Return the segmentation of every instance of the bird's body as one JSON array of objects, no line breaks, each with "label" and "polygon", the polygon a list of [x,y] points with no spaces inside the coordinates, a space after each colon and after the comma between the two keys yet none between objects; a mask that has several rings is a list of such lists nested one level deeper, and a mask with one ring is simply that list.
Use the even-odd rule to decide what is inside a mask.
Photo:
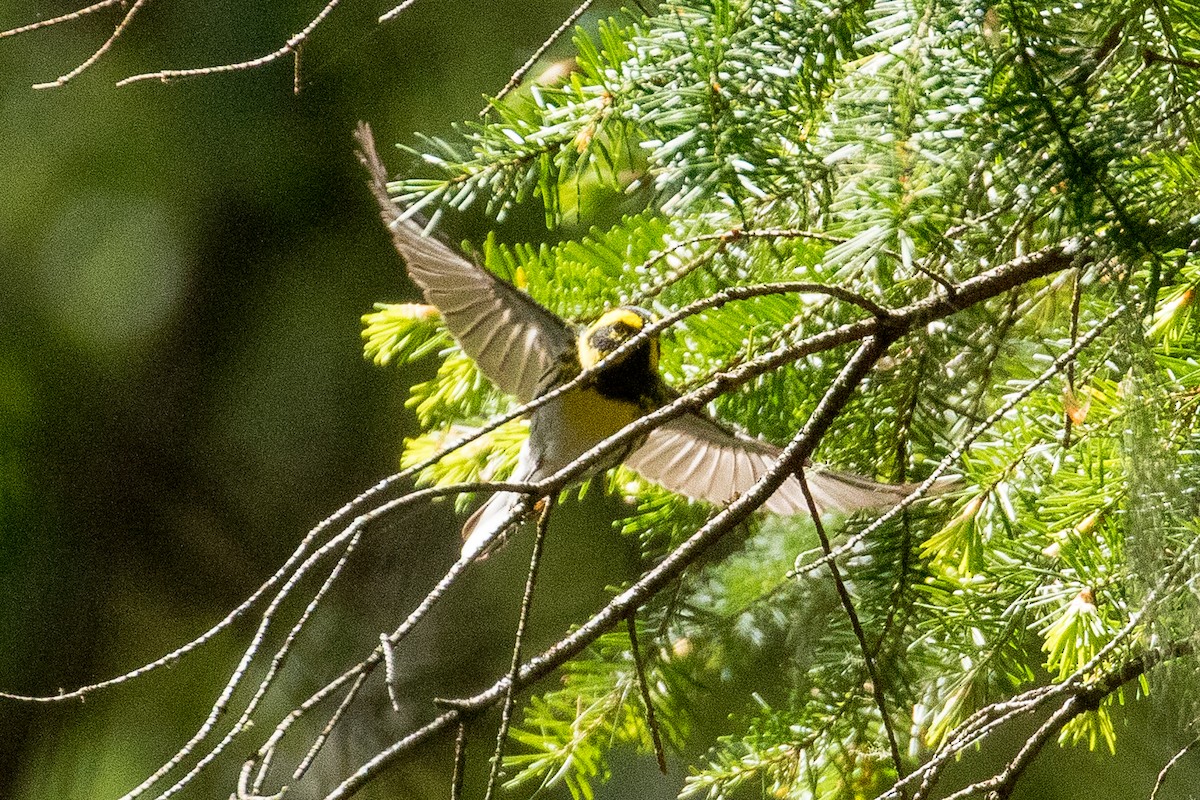
[{"label": "bird's body", "polygon": [[[658,399],[646,389],[657,385],[657,340],[649,339],[622,358],[597,369],[592,380],[551,399],[531,413],[529,436],[509,481],[532,482],[544,479],[571,464],[598,443],[615,434],[658,405]],[[577,377],[582,369],[593,368],[608,353],[639,332],[651,317],[641,309],[619,308],[605,314],[579,336],[574,360],[565,357],[558,373],[550,378],[539,395]],[[520,496],[512,492],[496,492],[472,516],[463,528],[463,555],[471,555],[483,549],[505,526]],[[607,454],[592,467],[593,473],[618,465],[641,442],[636,442],[617,452]]]},{"label": "bird's body", "polygon": [[[519,455],[517,465],[507,481],[517,483],[539,481],[566,467],[598,443],[617,433],[644,413],[639,406],[626,400],[606,396],[594,384],[571,390],[535,409],[531,414],[529,436]],[[495,492],[469,519],[463,529],[463,555],[473,555],[488,545],[504,526],[521,495],[511,492]],[[610,453],[593,467],[595,472],[618,465],[629,448],[623,452]]]},{"label": "bird's body", "polygon": [[[515,288],[421,232],[413,222],[398,218],[388,221],[411,278],[421,287],[428,302],[437,308],[452,335],[496,386],[527,403],[587,372],[583,383],[538,406],[531,414],[529,435],[509,482],[537,482],[565,468],[590,449],[675,396],[658,373],[659,341],[650,335],[618,358],[605,358],[644,330],[652,319],[647,311],[625,306],[608,311],[576,336],[567,323]],[[726,504],[747,491],[775,466],[780,452],[774,445],[737,433],[700,412],[688,412],[665,423],[590,467],[593,474],[622,463],[649,480],[691,498]],[[812,465],[805,472],[817,513],[829,510],[848,512],[892,506],[913,491],[913,484],[893,485]],[[494,493],[464,525],[463,557],[471,557],[487,549],[511,522],[519,494],[503,491]],[[793,475],[763,504],[768,511],[789,514],[810,512],[799,482]]]}]

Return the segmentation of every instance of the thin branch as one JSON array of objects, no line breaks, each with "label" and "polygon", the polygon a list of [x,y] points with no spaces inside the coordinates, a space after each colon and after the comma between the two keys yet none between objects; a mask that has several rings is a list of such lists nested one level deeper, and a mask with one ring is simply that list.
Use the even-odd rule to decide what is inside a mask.
[{"label": "thin branch", "polygon": [[502,766],[503,756],[513,716],[517,691],[517,675],[521,665],[522,651],[544,546],[553,504],[552,497],[546,497],[542,499],[545,504],[539,517],[526,582],[522,599],[507,683],[508,687],[504,697],[495,746],[484,796],[484,800],[493,800]]},{"label": "thin branch", "polygon": [[465,774],[467,736],[465,723],[460,721],[457,732],[455,744],[454,763],[451,786],[451,800],[461,800],[463,794]]},{"label": "thin branch", "polygon": [[[276,747],[292,725],[348,682],[353,682],[341,702],[294,771],[293,780],[299,780],[303,776],[375,667],[386,658],[385,647],[397,645],[449,590],[472,562],[473,558],[460,558],[391,636],[381,637],[381,642],[367,658],[347,670],[291,711],[276,727],[269,738],[247,763],[259,762],[259,772],[252,791],[260,792]],[[482,482],[418,490],[382,504],[356,518],[348,530],[360,529],[370,522],[386,516],[396,509],[436,497],[457,494],[467,491],[502,491],[537,493],[537,486],[525,483]],[[515,522],[524,511],[525,506],[519,502],[510,513],[503,527]]]},{"label": "thin branch", "polygon": [[[348,682],[351,686],[292,774],[296,781],[304,776],[337,724],[348,709],[371,673],[386,656],[385,648],[398,645],[450,589],[473,561],[473,556],[459,559],[392,634],[380,638],[381,642],[368,657],[348,669],[289,712],[276,726],[269,738],[247,763],[252,766],[257,762],[260,768],[253,785],[253,791],[260,791],[276,748],[291,726]],[[389,514],[398,508],[438,496],[445,496],[466,491],[508,491],[535,494],[539,491],[535,484],[494,482],[490,483],[462,484],[410,492],[402,497],[382,504],[356,518],[352,526],[360,526]],[[502,527],[514,523],[524,512],[526,503],[517,503]]]},{"label": "thin branch", "polygon": [[[1066,404],[1076,402],[1075,360],[1071,360],[1066,366],[1067,400],[1064,404],[1064,426],[1061,438],[1061,447],[1065,450],[1070,447],[1073,421],[1073,413],[1074,409]],[[1069,334],[1071,345],[1074,346],[1078,339],[1080,306],[1082,298],[1082,276],[1080,270],[1075,270],[1073,284]]]},{"label": "thin branch", "polygon": [[1197,737],[1178,751],[1164,766],[1156,778],[1155,784],[1149,797],[1149,800],[1156,800],[1160,790],[1165,783],[1167,777],[1170,772],[1179,762],[1184,757],[1200,743],[1200,737]]},{"label": "thin branch", "polygon": [[[914,797],[925,797],[941,770],[968,748],[975,745],[1014,718],[1036,712],[1049,701],[1066,699],[1052,717],[1052,730],[1043,725],[1001,772],[991,778],[978,782],[951,796],[957,798],[1003,788],[1010,791],[1016,780],[1036,755],[1042,744],[1035,741],[1044,731],[1047,737],[1058,732],[1075,717],[1087,711],[1096,709],[1106,697],[1145,674],[1154,666],[1179,657],[1191,656],[1194,652],[1193,644],[1185,641],[1146,651],[1088,681],[1081,680],[1078,672],[1059,683],[1037,688],[980,710],[958,726],[947,740],[953,743],[943,747],[932,758],[911,774],[875,799],[892,800],[900,796],[906,785],[919,779],[923,782]],[[1069,703],[1069,711],[1062,710]]]},{"label": "thin branch", "polygon": [[660,772],[665,775],[668,773],[665,751],[656,718],[652,696],[639,649],[636,625],[636,614],[630,614],[626,619],[632,657],[639,689],[645,709],[647,726]]},{"label": "thin branch", "polygon": [[361,534],[350,527],[312,554],[281,588],[272,602],[264,612],[254,638],[205,720],[193,736],[162,766],[131,791],[122,796],[121,800],[131,800],[142,795],[168,773],[181,764],[212,731],[228,707],[234,693],[255,657],[278,609],[307,570],[323,557],[344,543],[342,554],[277,651],[265,676],[237,722],[220,742],[216,745],[182,778],[159,796],[165,798],[175,793],[189,782],[238,734],[244,730],[254,710],[268,689],[287,655],[293,642],[325,594],[339,575],[344,565],[355,548]]},{"label": "thin branch", "polygon": [[299,42],[296,46],[293,53],[293,93],[296,97],[300,94],[302,85],[301,72],[301,54],[303,47],[303,42]]},{"label": "thin branch", "polygon": [[[294,53],[299,59],[299,48],[339,4],[341,0],[329,0],[323,9],[300,31],[288,39],[283,46],[272,52],[249,60],[206,67],[183,69],[171,69],[133,75],[116,82],[118,87],[149,80],[158,80],[164,83],[177,79],[248,70],[263,66]],[[299,68],[298,63],[294,70],[294,81],[298,80]],[[145,0],[138,0],[139,4]]]},{"label": "thin branch", "polygon": [[83,62],[69,72],[50,82],[35,84],[32,88],[41,89],[61,87],[91,67],[113,47],[116,41],[126,30],[135,16],[146,4],[149,0],[136,0],[123,17],[107,40],[98,48]]},{"label": "thin branch", "polygon": [[417,2],[417,0],[405,0],[395,7],[378,18],[378,23],[386,23],[397,17],[401,13],[406,10]]},{"label": "thin branch", "polygon": [[932,792],[944,769],[967,748],[977,745],[992,734],[1001,730],[1012,720],[1035,712],[1042,704],[1055,696],[1054,686],[1038,688],[1011,700],[998,702],[979,710],[956,728],[932,758],[906,778],[900,781],[881,798],[902,797],[906,784],[919,776],[921,781],[911,800],[924,800]]},{"label": "thin branch", "polygon": [[[584,0],[539,47],[522,66],[515,71],[506,84],[494,98],[493,103],[500,101],[519,85],[536,63],[553,45],[587,10],[593,4],[594,0]],[[481,118],[486,116],[493,106],[490,104],[478,113]]]},{"label": "thin branch", "polygon": [[328,696],[347,680],[353,677],[353,682],[340,702],[293,771],[292,778],[296,782],[304,777],[336,726],[350,707],[369,676],[370,672],[365,670],[348,670],[294,710],[277,725],[268,741],[260,751],[262,762],[255,783],[256,787],[265,781],[270,763],[273,758],[277,744],[293,723],[321,700]]},{"label": "thin branch", "polygon": [[1164,63],[1188,68],[1200,70],[1200,61],[1163,55],[1155,52],[1147,48],[1143,50],[1143,61],[1148,66],[1155,63]]},{"label": "thin branch", "polygon": [[[1064,697],[1065,701],[1022,746],[1001,772],[988,779],[974,783],[948,796],[945,800],[961,800],[974,794],[989,793],[987,797],[1002,800],[1009,797],[1017,781],[1048,741],[1059,733],[1068,723],[1081,714],[1097,709],[1104,699],[1124,686],[1146,674],[1152,667],[1171,659],[1192,654],[1194,649],[1190,642],[1181,642],[1143,653],[1105,672],[1093,681],[1083,682],[1073,675],[1061,683],[1044,689],[1030,709],[1034,709],[1046,699]],[[893,792],[883,794],[880,798],[896,796]]]},{"label": "thin branch", "polygon": [[395,662],[394,649],[386,633],[380,633],[380,647],[383,651],[385,671],[385,681],[389,698],[394,711],[398,714],[403,711],[397,690],[397,676]]},{"label": "thin branch", "polygon": [[[858,642],[871,683],[871,691],[887,737],[894,768],[898,776],[904,777],[905,770],[887,704],[883,686],[865,633],[835,559],[830,558],[827,563],[842,605]],[[802,467],[796,473],[798,479],[824,553],[830,557],[832,549]],[[872,365],[883,352],[874,339],[868,339],[863,345],[859,352],[868,351]]]},{"label": "thin branch", "polygon": [[42,20],[6,30],[0,32],[0,38],[9,37],[68,22],[74,21],[92,13],[117,5],[123,4],[125,0],[101,0],[93,4],[72,12],[48,19]]},{"label": "thin branch", "polygon": [[[377,501],[378,496],[401,482],[413,477],[449,452],[464,446],[479,436],[478,432],[453,444],[437,455],[398,473],[385,477],[331,514],[306,534],[285,563],[250,596],[203,634],[159,658],[115,677],[53,695],[32,695],[0,691],[0,699],[36,703],[52,703],[84,698],[91,693],[127,682],[165,666],[176,663],[184,656],[203,645],[227,628],[261,600],[265,594],[287,576],[321,534],[359,509]],[[395,504],[386,505],[388,511],[417,502],[464,492],[486,492],[503,490],[519,492],[529,490],[528,484],[507,484],[495,482],[480,482],[475,484],[460,484],[448,487],[438,487],[407,495]]]},{"label": "thin branch", "polygon": [[[383,659],[382,643],[365,659],[352,667],[311,696],[281,721],[258,754],[266,762],[292,725],[308,712],[348,681],[353,681],[346,694],[293,773],[293,779],[298,780],[304,776],[336,726],[355,698],[368,677]],[[441,600],[473,561],[473,557],[459,559],[396,630],[387,638],[390,645],[394,646],[404,639],[436,604]],[[503,527],[514,522],[524,511],[523,504],[517,504]],[[527,484],[508,485],[507,491],[532,491]],[[377,509],[380,516],[388,513],[394,501]]]},{"label": "thin branch", "polygon": [[660,261],[687,247],[711,241],[717,242],[717,246],[707,253],[697,256],[673,271],[638,296],[637,301],[643,302],[657,296],[668,287],[680,281],[698,267],[710,261],[726,249],[729,244],[744,238],[802,238],[834,244],[843,244],[849,241],[847,238],[819,232],[790,228],[773,228],[755,229],[733,228],[729,230],[696,235],[673,243],[646,259],[634,271],[638,273],[647,271]]},{"label": "thin branch", "polygon": [[1079,714],[1096,708],[1105,697],[1146,673],[1152,666],[1174,658],[1192,654],[1193,650],[1189,643],[1177,643],[1136,657],[1114,668],[1089,684],[1075,680],[1034,689],[1012,698],[985,707],[960,724],[951,737],[957,741],[953,747],[944,747],[932,758],[908,776],[878,796],[874,800],[894,800],[902,795],[905,786],[919,779],[923,783],[914,797],[924,797],[943,768],[958,759],[963,751],[1001,729],[1008,721],[1036,712],[1050,700],[1063,700],[1062,704],[1030,739],[1026,740],[1016,755],[1001,772],[988,779],[974,783],[947,798],[959,798],[1003,788],[1010,791],[1016,780],[1048,740]]},{"label": "thin branch", "polygon": [[990,800],[1006,800],[1010,795],[1018,779],[1037,756],[1049,740],[1058,734],[1065,725],[1085,710],[1084,702],[1078,694],[1067,699],[1039,728],[1023,745],[1016,755],[1000,773],[988,779],[974,783],[948,796],[944,800],[962,800],[973,795],[987,793]]},{"label": "thin branch", "polygon": [[[54,695],[27,695],[0,691],[0,698],[22,702],[48,703],[85,698],[88,694],[132,680],[157,669],[177,662],[184,656],[203,645],[227,628],[261,600],[273,587],[286,578],[305,555],[316,540],[333,526],[367,504],[375,502],[378,496],[399,482],[410,478],[437,460],[431,460],[385,478],[361,493],[330,515],[308,532],[283,565],[249,597],[206,632],[162,657],[113,678]],[[493,484],[480,484],[474,491],[490,491]],[[442,495],[439,489],[436,494],[426,495],[424,499]],[[471,490],[459,487],[455,491]]]}]

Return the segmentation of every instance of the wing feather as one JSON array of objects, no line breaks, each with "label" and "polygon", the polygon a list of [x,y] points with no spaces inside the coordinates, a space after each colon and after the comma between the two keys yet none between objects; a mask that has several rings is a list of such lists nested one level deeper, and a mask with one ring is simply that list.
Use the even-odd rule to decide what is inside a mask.
[{"label": "wing feather", "polygon": [[[775,446],[728,429],[700,414],[689,414],[667,422],[650,433],[645,443],[626,458],[625,465],[647,479],[690,498],[725,504],[744,494],[774,468],[781,451]],[[882,509],[898,503],[916,487],[912,484],[883,484],[864,477],[812,465],[806,468],[805,476],[819,514],[828,510],[848,513],[865,509]],[[793,475],[764,504],[769,511],[785,514],[808,513],[808,506],[800,483]]]},{"label": "wing feather", "polygon": [[575,350],[574,337],[564,322],[525,294],[465,258],[436,239],[425,236],[417,225],[409,220],[397,218],[390,221],[396,245],[406,263],[409,276],[422,290],[427,302],[438,308],[450,332],[486,376],[504,392],[515,395],[521,402],[529,402],[543,389],[546,377],[556,371],[561,360]]}]

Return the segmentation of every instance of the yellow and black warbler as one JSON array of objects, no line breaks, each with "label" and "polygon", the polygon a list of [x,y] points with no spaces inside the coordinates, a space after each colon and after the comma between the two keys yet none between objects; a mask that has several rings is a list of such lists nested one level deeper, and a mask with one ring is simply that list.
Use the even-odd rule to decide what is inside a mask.
[{"label": "yellow and black warbler", "polygon": [[[576,336],[566,322],[523,293],[422,232],[412,221],[399,219],[390,223],[411,278],[423,291],[426,301],[436,307],[459,345],[498,388],[526,403],[574,378],[639,333],[652,320],[649,313],[633,306],[611,309]],[[659,341],[651,336],[622,357],[603,365],[591,380],[532,411],[529,432],[510,481],[538,481],[567,466],[586,451],[675,396],[658,373]],[[644,478],[688,497],[724,505],[744,493],[773,468],[781,451],[775,446],[732,430],[701,413],[691,412],[662,423],[639,442],[594,467],[596,472],[622,463]],[[883,484],[861,476],[812,465],[805,475],[818,511],[848,512],[892,506],[910,493],[914,486]],[[478,509],[463,527],[463,557],[475,555],[496,537],[520,495],[497,491]],[[781,514],[808,513],[808,506],[798,480],[793,475],[766,501],[766,509]]]}]

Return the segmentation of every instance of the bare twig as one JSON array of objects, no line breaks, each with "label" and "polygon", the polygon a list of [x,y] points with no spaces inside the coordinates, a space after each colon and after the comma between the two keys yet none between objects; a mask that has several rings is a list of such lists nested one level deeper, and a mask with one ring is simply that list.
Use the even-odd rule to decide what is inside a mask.
[{"label": "bare twig", "polygon": [[401,13],[406,10],[417,2],[417,0],[405,0],[378,18],[379,23],[386,23],[397,17]]},{"label": "bare twig", "polygon": [[[29,695],[0,691],[0,698],[22,702],[50,703],[83,698],[94,692],[124,683],[165,666],[171,665],[209,641],[232,624],[254,606],[273,588],[290,575],[321,535],[359,509],[376,501],[379,496],[396,484],[411,477],[437,459],[432,459],[402,472],[386,477],[345,504],[307,533],[284,564],[247,599],[206,632],[162,657],[116,677],[80,687],[74,690],[53,695]],[[453,492],[437,491],[420,498],[411,495],[405,504],[446,494],[470,490],[462,487],[456,487]],[[495,484],[479,484],[478,491],[490,491]]]},{"label": "bare twig", "polygon": [[[881,723],[887,736],[893,766],[898,776],[904,777],[905,770],[888,708],[883,685],[872,654],[873,649],[869,644],[849,592],[841,575],[835,559],[830,558],[827,563],[842,605],[859,645],[871,683],[870,689],[880,716]],[[831,546],[814,499],[802,468],[796,473],[822,548],[827,557],[831,555]],[[874,339],[868,339],[862,346],[860,353],[867,352],[873,364],[884,351]]]},{"label": "bare twig", "polygon": [[849,239],[820,232],[789,228],[769,228],[755,229],[734,228],[730,230],[696,235],[673,243],[646,259],[635,271],[639,273],[647,271],[657,263],[683,249],[699,244],[715,241],[717,245],[711,250],[695,257],[671,272],[636,298],[636,302],[644,302],[660,294],[668,287],[680,281],[698,267],[712,260],[731,244],[741,239],[764,238],[778,239],[797,238],[809,239],[834,244],[845,244]]},{"label": "bare twig", "polygon": [[169,797],[185,786],[209,763],[215,758],[234,737],[245,730],[254,711],[268,689],[290,650],[292,644],[319,603],[338,576],[362,535],[357,530],[347,529],[311,555],[282,587],[270,605],[263,613],[259,628],[221,695],[212,707],[205,721],[191,738],[163,765],[134,789],[122,796],[122,800],[131,800],[142,795],[162,778],[182,763],[213,730],[230,703],[234,692],[254,660],[279,607],[290,595],[292,589],[309,568],[326,555],[343,545],[341,555],[275,654],[265,676],[240,717],[223,739],[207,752],[186,775],[161,794],[162,798]]},{"label": "bare twig", "polygon": [[389,698],[394,711],[399,714],[403,710],[397,692],[397,676],[395,662],[394,649],[386,633],[380,633],[380,646],[383,652],[385,671],[385,681]]},{"label": "bare twig", "polygon": [[[1067,400],[1064,404],[1064,426],[1061,438],[1061,446],[1064,450],[1070,447],[1074,408],[1068,404],[1076,403],[1075,360],[1071,360],[1066,367],[1066,388]],[[1080,306],[1082,297],[1082,275],[1080,270],[1074,270],[1069,336],[1072,347],[1078,340]]]},{"label": "bare twig", "polygon": [[484,796],[484,800],[491,800],[495,795],[502,766],[504,752],[515,708],[515,699],[517,691],[517,675],[521,665],[522,651],[544,546],[553,504],[552,496],[543,498],[544,506],[539,518],[523,595],[507,681],[507,687],[502,706],[501,717]]},{"label": "bare twig", "polygon": [[1045,702],[1054,697],[1054,686],[1032,690],[1012,699],[995,703],[980,710],[959,725],[933,757],[908,777],[899,781],[882,798],[892,798],[901,797],[906,789],[906,784],[919,777],[922,781],[912,796],[912,800],[923,800],[932,792],[944,768],[955,758],[969,747],[976,745],[993,733],[1000,731],[1012,721],[1036,711]]},{"label": "bare twig", "polygon": [[455,743],[454,765],[451,786],[451,800],[461,800],[463,794],[465,775],[467,735],[465,723],[460,721]]},{"label": "bare twig", "polygon": [[1075,695],[1068,698],[1038,729],[1033,735],[1026,740],[1017,754],[1000,773],[990,778],[970,785],[948,796],[945,800],[962,800],[973,795],[987,793],[990,800],[1007,800],[1018,779],[1037,756],[1048,741],[1059,733],[1068,722],[1086,709],[1082,695]]},{"label": "bare twig", "polygon": [[955,760],[969,747],[976,745],[984,738],[1000,730],[1010,721],[1036,712],[1052,700],[1062,701],[1059,707],[1022,746],[1001,772],[987,779],[976,782],[948,797],[961,798],[993,791],[1011,791],[1016,781],[1048,741],[1076,716],[1097,707],[1104,698],[1147,672],[1155,664],[1193,652],[1189,644],[1179,644],[1143,654],[1115,667],[1090,684],[1072,680],[1063,683],[1037,688],[981,709],[958,726],[952,736],[955,745],[942,748],[936,755],[912,773],[878,796],[875,800],[896,800],[908,784],[921,779],[922,786],[913,797],[925,797],[943,768]]},{"label": "bare twig", "polygon": [[[586,11],[593,4],[594,0],[584,0],[560,25],[527,60],[524,64],[515,71],[506,84],[497,94],[493,102],[500,101],[519,85],[537,62]],[[492,108],[491,104],[480,111],[479,116],[484,118]]]},{"label": "bare twig", "polygon": [[302,85],[301,74],[301,52],[303,48],[303,40],[295,46],[293,53],[293,94],[297,96],[300,94]]},{"label": "bare twig", "polygon": [[1184,757],[1198,745],[1200,745],[1200,737],[1197,737],[1178,751],[1164,766],[1157,776],[1154,786],[1148,800],[1157,800],[1159,792],[1164,784],[1169,773],[1179,762]]},{"label": "bare twig", "polygon": [[[367,678],[383,659],[382,643],[365,659],[343,673],[309,698],[281,721],[259,753],[264,762],[269,759],[278,743],[296,721],[348,681],[352,682],[341,702],[294,771],[293,778],[298,780],[305,774],[332,732],[359,692]],[[472,562],[473,556],[459,559],[394,632],[388,638],[389,645],[399,644],[446,594]],[[515,522],[524,511],[524,505],[518,504],[502,527]],[[527,492],[535,491],[525,484],[508,485],[508,490]],[[388,503],[375,510],[372,514],[385,515],[391,510],[392,503]],[[266,775],[260,771],[260,779]]]},{"label": "bare twig", "polygon": [[[1146,652],[1108,670],[1092,681],[1084,682],[1073,676],[1058,684],[1030,693],[1031,701],[1027,707],[1028,712],[1035,710],[1048,699],[1067,698],[1023,745],[1001,771],[992,777],[972,784],[948,796],[945,800],[959,800],[974,795],[987,793],[988,797],[1003,800],[1010,795],[1017,781],[1049,740],[1055,736],[1076,716],[1097,709],[1103,699],[1144,675],[1154,666],[1167,660],[1194,653],[1191,643],[1183,642]],[[897,796],[894,789],[880,796],[879,800]]]},{"label": "bare twig", "polygon": [[639,649],[636,625],[636,614],[630,614],[626,619],[632,657],[635,668],[635,673],[646,714],[646,720],[658,766],[661,773],[665,775],[668,771],[665,752],[656,718],[652,696]]},{"label": "bare twig", "polygon": [[1147,48],[1143,50],[1143,57],[1144,63],[1148,66],[1155,63],[1164,63],[1178,66],[1182,66],[1191,69],[1200,69],[1200,61],[1163,55],[1155,52]]},{"label": "bare twig", "polygon": [[[183,69],[169,69],[133,75],[117,82],[116,86],[123,86],[142,81],[157,80],[165,83],[178,79],[250,70],[273,62],[293,53],[297,61],[293,74],[294,88],[298,93],[299,67],[299,49],[314,31],[332,12],[341,0],[329,0],[320,12],[300,31],[292,36],[280,47],[274,51],[252,59],[206,67]],[[139,4],[145,0],[138,0]]]},{"label": "bare twig", "polygon": [[77,20],[92,13],[114,6],[123,4],[125,0],[100,0],[100,1],[78,10],[51,18],[27,24],[0,32],[0,38],[13,36]]},{"label": "bare twig", "polygon": [[119,37],[126,31],[134,17],[146,4],[149,0],[135,0],[107,40],[84,61],[72,70],[53,81],[34,85],[33,89],[40,89],[61,87],[93,65],[111,49]]},{"label": "bare twig", "polygon": [[[293,55],[293,91],[298,95],[301,87],[301,52],[303,45],[317,28],[332,12],[342,0],[327,0],[327,4],[302,30],[292,36],[279,49],[253,59],[211,66],[186,69],[167,69],[133,75],[117,82],[117,87],[148,80],[158,80],[165,83],[177,79],[249,70],[269,64],[288,55]],[[108,39],[72,70],[51,81],[35,84],[34,89],[58,88],[66,84],[93,66],[113,48],[117,40],[127,31],[136,15],[148,4],[149,0],[134,0]],[[76,11],[0,32],[0,39],[77,20],[85,16],[111,7],[128,5],[129,0],[101,0]]]}]

